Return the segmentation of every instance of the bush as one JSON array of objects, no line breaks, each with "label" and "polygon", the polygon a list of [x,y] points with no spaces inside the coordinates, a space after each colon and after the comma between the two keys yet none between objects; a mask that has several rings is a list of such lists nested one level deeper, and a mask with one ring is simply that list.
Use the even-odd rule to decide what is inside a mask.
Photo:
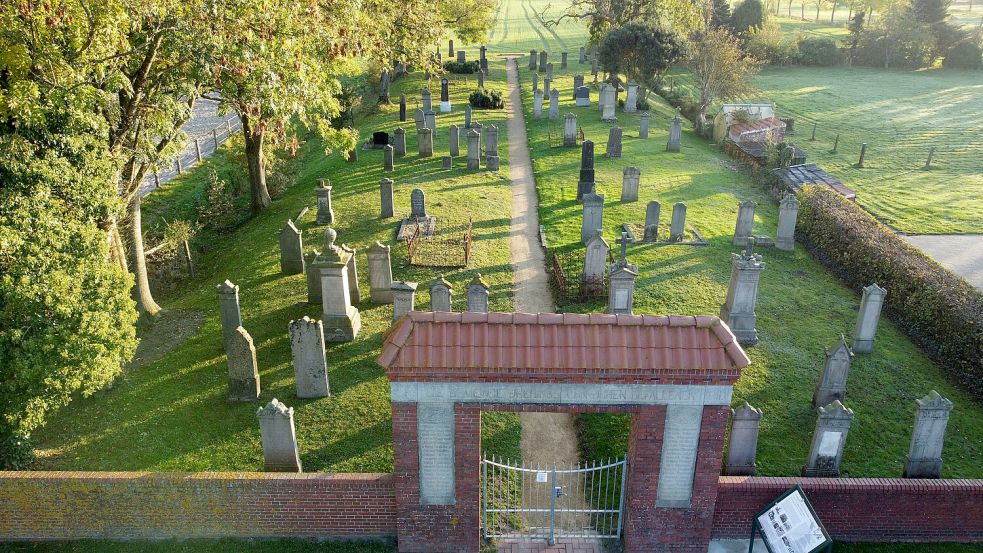
[{"label": "bush", "polygon": [[485,109],[504,109],[504,100],[500,91],[481,88],[476,90],[470,95],[469,100],[470,105],[474,108]]},{"label": "bush", "polygon": [[859,206],[825,186],[807,186],[798,194],[802,205],[798,217],[797,236],[814,255],[856,290],[875,282],[888,290],[886,301],[887,314],[918,344],[925,349],[953,378],[978,397],[983,398],[983,295],[969,284],[924,255],[877,221]]},{"label": "bush", "polygon": [[759,0],[745,0],[737,6],[732,13],[729,24],[734,33],[738,35],[744,35],[750,31],[750,29],[762,27],[766,19],[766,12],[763,3]]},{"label": "bush", "polygon": [[781,65],[795,62],[798,57],[798,42],[792,37],[784,36],[778,24],[774,22],[767,22],[762,27],[749,29],[746,47],[747,52],[755,58],[770,64]]},{"label": "bush", "polygon": [[968,40],[955,44],[947,53],[943,64],[945,68],[967,69],[980,69],[983,65],[983,49],[978,45]]},{"label": "bush", "polygon": [[479,61],[471,61],[462,63],[455,61],[448,61],[443,64],[444,71],[456,74],[473,74],[479,72],[480,65]]},{"label": "bush", "polygon": [[798,42],[799,60],[803,65],[820,66],[831,66],[840,65],[845,58],[839,49],[835,40],[828,37],[807,37]]}]

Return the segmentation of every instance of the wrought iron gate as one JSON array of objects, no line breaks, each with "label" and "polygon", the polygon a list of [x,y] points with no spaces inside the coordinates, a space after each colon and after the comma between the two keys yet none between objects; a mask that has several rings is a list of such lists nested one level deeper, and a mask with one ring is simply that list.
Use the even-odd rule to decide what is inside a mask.
[{"label": "wrought iron gate", "polygon": [[595,462],[567,467],[528,467],[514,466],[502,460],[482,459],[482,523],[485,538],[512,538],[545,539],[554,545],[556,538],[595,538],[620,539],[627,472],[627,459],[616,459],[605,462]]}]

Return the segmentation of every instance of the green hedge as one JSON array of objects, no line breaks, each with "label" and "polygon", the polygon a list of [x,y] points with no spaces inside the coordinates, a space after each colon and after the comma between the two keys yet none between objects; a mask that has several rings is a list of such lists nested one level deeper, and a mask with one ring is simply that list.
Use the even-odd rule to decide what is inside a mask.
[{"label": "green hedge", "polygon": [[824,186],[805,186],[799,193],[801,205],[797,223],[797,238],[822,262],[856,290],[875,282],[887,290],[886,313],[917,343],[925,349],[953,378],[978,397],[983,398],[983,295],[969,284],[923,254],[876,220],[858,205]]}]

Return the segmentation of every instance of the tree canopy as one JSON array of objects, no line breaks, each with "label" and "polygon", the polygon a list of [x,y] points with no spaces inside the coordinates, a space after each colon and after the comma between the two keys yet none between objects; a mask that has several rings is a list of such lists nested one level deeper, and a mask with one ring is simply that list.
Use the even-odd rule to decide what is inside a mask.
[{"label": "tree canopy", "polygon": [[604,70],[612,74],[623,74],[629,79],[635,81],[649,89],[654,88],[673,64],[684,58],[685,48],[680,38],[672,31],[651,24],[631,23],[624,26],[609,30],[599,48],[599,61]]},{"label": "tree canopy", "polygon": [[750,82],[760,69],[761,63],[745,53],[742,49],[740,39],[731,34],[727,29],[718,27],[695,33],[691,39],[689,46],[690,53],[687,64],[693,74],[694,80],[700,95],[698,103],[699,127],[705,128],[707,111],[714,101],[737,98],[751,94],[754,90]]}]

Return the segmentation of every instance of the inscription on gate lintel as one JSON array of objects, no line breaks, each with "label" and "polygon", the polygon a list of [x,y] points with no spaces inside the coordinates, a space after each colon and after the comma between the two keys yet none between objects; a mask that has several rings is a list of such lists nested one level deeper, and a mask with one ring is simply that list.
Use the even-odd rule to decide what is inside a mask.
[{"label": "inscription on gate lintel", "polygon": [[729,405],[732,397],[732,385],[687,385],[677,384],[655,385],[633,384],[556,384],[534,383],[412,382],[391,382],[391,401],[412,403],[442,401],[465,403],[555,404],[600,405]]}]

